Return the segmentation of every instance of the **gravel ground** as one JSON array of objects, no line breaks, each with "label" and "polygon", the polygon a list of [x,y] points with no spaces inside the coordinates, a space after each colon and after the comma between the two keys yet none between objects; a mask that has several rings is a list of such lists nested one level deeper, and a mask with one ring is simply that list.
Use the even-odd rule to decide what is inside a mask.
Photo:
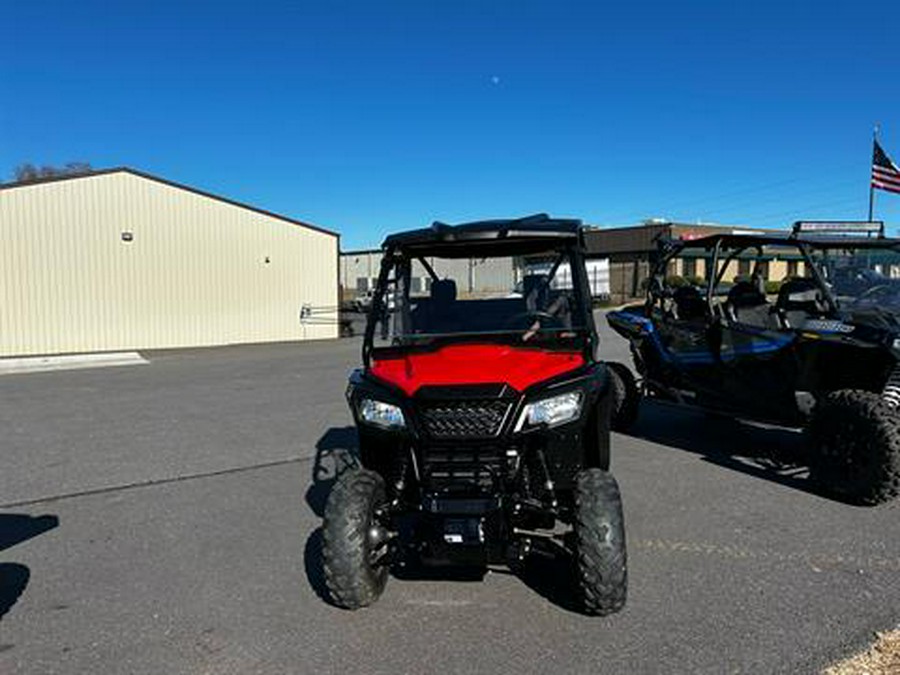
[{"label": "gravel ground", "polygon": [[874,643],[863,652],[846,659],[827,668],[823,671],[823,675],[897,675],[900,671],[900,629],[876,633]]}]

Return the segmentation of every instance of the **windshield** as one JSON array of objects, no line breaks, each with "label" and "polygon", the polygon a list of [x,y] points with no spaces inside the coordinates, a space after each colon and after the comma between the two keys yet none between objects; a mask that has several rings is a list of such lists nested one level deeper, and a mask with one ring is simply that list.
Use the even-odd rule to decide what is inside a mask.
[{"label": "windshield", "polygon": [[553,252],[545,255],[527,256],[498,256],[482,258],[397,257],[383,273],[381,281],[384,291],[382,300],[374,310],[370,320],[375,322],[372,346],[407,344],[430,341],[439,337],[464,336],[495,336],[533,343],[575,336],[576,332],[585,328],[585,308],[591,301],[582,297],[573,278],[571,258],[567,252]]},{"label": "windshield", "polygon": [[810,254],[840,309],[853,311],[868,310],[887,310],[891,312],[900,312],[900,252],[894,246],[880,248],[856,247],[811,249]]}]

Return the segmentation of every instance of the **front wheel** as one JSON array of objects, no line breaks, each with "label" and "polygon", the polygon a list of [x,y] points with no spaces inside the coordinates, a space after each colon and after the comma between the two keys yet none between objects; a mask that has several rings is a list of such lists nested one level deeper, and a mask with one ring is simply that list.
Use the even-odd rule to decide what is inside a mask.
[{"label": "front wheel", "polygon": [[814,415],[810,436],[812,441],[810,467],[811,478],[828,491],[853,502],[872,505],[886,501],[900,494],[900,415],[875,393],[858,390],[840,390],[830,394],[818,405]]},{"label": "front wheel", "polygon": [[378,521],[378,511],[387,503],[384,480],[378,473],[363,469],[350,469],[341,474],[327,500],[323,523],[323,563],[326,585],[335,604],[348,609],[355,609],[370,605],[381,596],[388,578],[387,543],[386,529]]},{"label": "front wheel", "polygon": [[607,615],[621,610],[625,606],[627,589],[627,567],[623,511],[619,488],[614,478],[609,472],[596,468],[582,470],[576,479],[575,498],[575,554],[578,582],[583,612],[590,615]]}]

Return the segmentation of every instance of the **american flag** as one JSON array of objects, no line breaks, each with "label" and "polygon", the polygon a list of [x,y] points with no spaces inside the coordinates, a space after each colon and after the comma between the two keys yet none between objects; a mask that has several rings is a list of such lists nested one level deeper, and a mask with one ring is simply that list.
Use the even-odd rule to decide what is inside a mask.
[{"label": "american flag", "polygon": [[900,193],[900,169],[893,163],[880,146],[877,141],[874,141],[873,161],[872,168],[871,187],[880,189],[897,193]]}]

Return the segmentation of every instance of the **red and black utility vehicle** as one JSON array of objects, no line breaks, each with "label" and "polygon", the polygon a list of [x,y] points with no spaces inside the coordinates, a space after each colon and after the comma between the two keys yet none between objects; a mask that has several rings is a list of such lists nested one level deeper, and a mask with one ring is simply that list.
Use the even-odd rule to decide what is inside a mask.
[{"label": "red and black utility vehicle", "polygon": [[328,499],[323,524],[325,578],[333,600],[342,607],[359,608],[379,598],[392,567],[410,565],[517,566],[531,551],[571,556],[582,609],[591,615],[617,612],[625,603],[627,579],[623,515],[618,485],[609,471],[609,379],[605,366],[595,358],[597,339],[584,263],[581,221],[537,215],[520,219],[476,222],[453,226],[436,222],[432,227],[388,236],[383,245],[383,259],[364,337],[362,367],[352,373],[346,395],[359,432],[360,465],[341,473]]}]

